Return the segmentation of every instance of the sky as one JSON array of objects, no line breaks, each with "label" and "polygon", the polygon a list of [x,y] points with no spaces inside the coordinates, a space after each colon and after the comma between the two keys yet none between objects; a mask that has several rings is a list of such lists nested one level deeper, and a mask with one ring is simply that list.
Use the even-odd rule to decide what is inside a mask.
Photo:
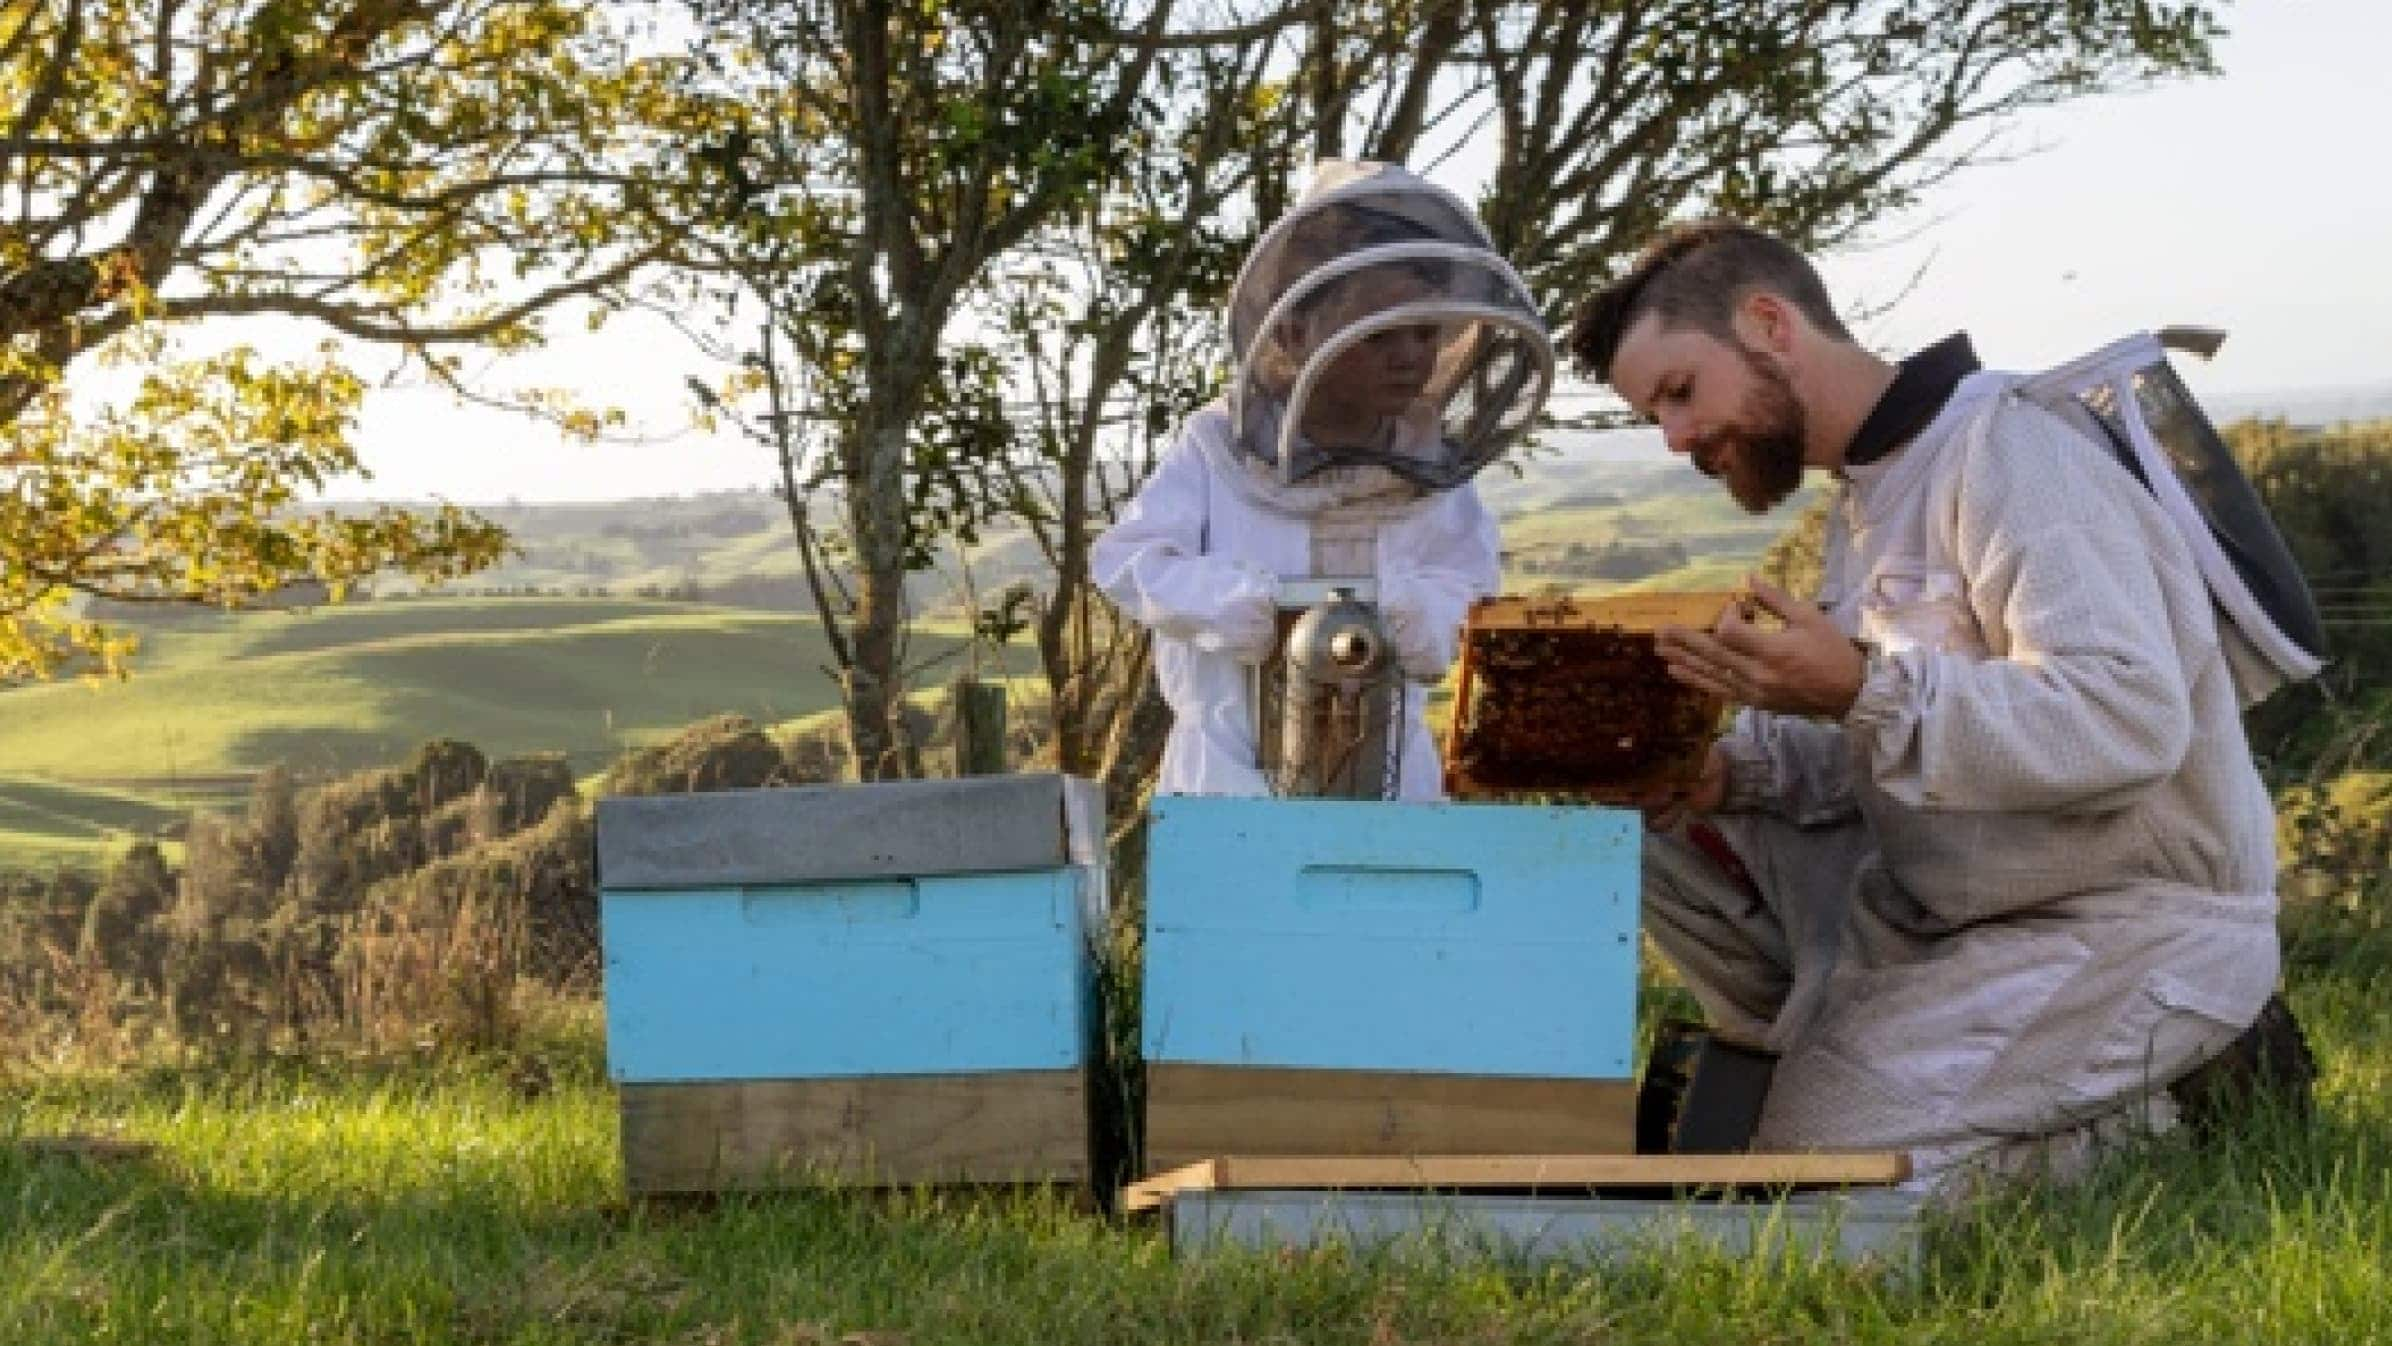
[{"label": "sky", "polygon": [[[2392,5],[2379,0],[2244,0],[2228,9],[2217,77],[2070,103],[2020,121],[2009,140],[2019,158],[1965,171],[1862,246],[1820,261],[1839,302],[1894,305],[1858,333],[1868,344],[1898,355],[1965,328],[1989,365],[2027,370],[2057,363],[2133,331],[2180,323],[2226,328],[2230,339],[2210,364],[2177,358],[2194,391],[2220,409],[2261,410],[2289,394],[2392,384],[2392,175],[2381,143],[2392,108],[2383,53],[2392,49]],[[502,382],[567,386],[628,411],[651,443],[581,445],[508,413],[456,405],[445,393],[402,388],[374,392],[362,413],[359,448],[373,479],[335,482],[329,495],[480,503],[618,499],[761,486],[774,478],[767,454],[733,435],[689,432],[682,379],[705,365],[665,324],[632,317],[591,336],[564,336],[537,356],[492,367]]]}]

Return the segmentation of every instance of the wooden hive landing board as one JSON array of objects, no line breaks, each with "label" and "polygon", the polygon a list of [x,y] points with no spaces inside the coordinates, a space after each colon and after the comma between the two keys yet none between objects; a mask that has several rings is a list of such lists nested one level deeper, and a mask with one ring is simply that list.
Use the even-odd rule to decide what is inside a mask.
[{"label": "wooden hive landing board", "polygon": [[1088,1094],[1081,1070],[956,1075],[621,1085],[621,1137],[627,1189],[639,1195],[847,1183],[887,1186],[920,1183],[1086,1183],[1090,1177]]},{"label": "wooden hive landing board", "polygon": [[1634,1149],[1634,1083],[1627,1080],[1583,1080],[1152,1063],[1148,1069],[1145,1148],[1148,1170],[1172,1167],[1228,1152],[1350,1156],[1452,1153],[1626,1153]]}]

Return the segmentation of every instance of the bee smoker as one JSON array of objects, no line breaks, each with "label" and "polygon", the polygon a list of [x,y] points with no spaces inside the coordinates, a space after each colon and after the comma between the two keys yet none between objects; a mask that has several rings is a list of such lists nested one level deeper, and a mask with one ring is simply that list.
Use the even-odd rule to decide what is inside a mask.
[{"label": "bee smoker", "polygon": [[1280,647],[1255,670],[1254,698],[1259,765],[1279,796],[1357,799],[1393,799],[1399,790],[1404,679],[1393,646],[1376,610],[1374,583],[1367,579],[1291,581],[1281,586]]}]

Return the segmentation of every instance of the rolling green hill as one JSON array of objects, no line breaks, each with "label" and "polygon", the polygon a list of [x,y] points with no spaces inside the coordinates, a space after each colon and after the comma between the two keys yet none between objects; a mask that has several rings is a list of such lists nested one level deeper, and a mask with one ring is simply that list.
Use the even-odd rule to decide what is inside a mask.
[{"label": "rolling green hill", "polygon": [[[427,598],[292,612],[187,616],[148,630],[133,678],[119,683],[64,682],[0,692],[0,869],[105,856],[132,833],[160,831],[193,806],[236,802],[250,773],[281,762],[304,774],[345,771],[397,760],[428,736],[462,737],[494,755],[562,750],[578,771],[597,771],[624,749],[708,715],[735,711],[772,724],[822,711],[836,703],[818,625],[810,619],[711,606],[626,599]],[[914,638],[914,658],[933,659],[958,645],[955,629],[931,627]]]},{"label": "rolling green hill", "polygon": [[[564,597],[689,597],[726,606],[798,613],[811,611],[797,554],[781,502],[761,492],[726,492],[694,497],[585,504],[499,506],[483,511],[510,530],[520,554],[503,565],[465,581],[454,592]],[[1684,546],[1694,559],[1757,556],[1792,515],[1787,509],[1759,519],[1745,514],[1714,484],[1653,446],[1650,456],[1622,457],[1616,445],[1600,453],[1581,440],[1491,470],[1480,477],[1482,494],[1504,523],[1505,547],[1524,582],[1602,589],[1622,581],[1570,575],[1561,554],[1572,546],[1600,546],[1613,540],[1670,539]],[[995,527],[972,552],[973,581],[983,593],[995,593],[1011,580],[1041,576],[1044,564],[1027,534]],[[942,553],[938,567],[908,584],[915,612],[960,618],[954,557]]]},{"label": "rolling green hill", "polygon": [[121,851],[132,838],[169,831],[182,819],[194,801],[182,796],[32,778],[0,776],[0,868],[47,868],[71,863],[96,868]]},{"label": "rolling green hill", "polygon": [[[1715,485],[1684,471],[1625,475],[1609,502],[1515,507],[1502,517],[1507,590],[1556,586],[1591,593],[1623,589],[1685,589],[1734,587],[1815,496],[1807,490],[1765,516],[1747,514]],[[1613,547],[1676,548],[1684,560],[1609,576],[1583,558]]]},{"label": "rolling green hill", "polygon": [[[462,737],[493,755],[562,750],[578,772],[595,772],[629,747],[709,715],[735,711],[772,724],[823,711],[837,703],[819,630],[813,619],[711,606],[626,599],[426,598],[292,612],[188,616],[148,629],[132,679],[117,683],[64,682],[0,692],[0,868],[39,867],[65,860],[96,861],[118,850],[127,835],[163,831],[192,807],[234,804],[254,771],[282,762],[307,776],[397,761],[428,736]],[[931,627],[914,638],[915,660],[934,659],[959,644],[955,629]]]},{"label": "rolling green hill", "polygon": [[[283,762],[306,778],[396,761],[429,736],[461,737],[494,755],[560,750],[587,777],[627,748],[706,716],[732,711],[780,725],[836,706],[821,633],[808,608],[780,502],[756,492],[686,498],[489,510],[514,533],[521,556],[445,595],[407,595],[400,585],[377,600],[301,611],[228,614],[182,609],[109,611],[144,636],[131,680],[120,683],[67,682],[0,691],[0,869],[106,857],[130,834],[167,832],[191,808],[237,805],[255,771]],[[1792,514],[1753,519],[1683,465],[1614,462],[1555,452],[1486,478],[1486,496],[1504,521],[1508,588],[1696,587],[1732,584]],[[918,666],[957,649],[962,631],[952,564],[915,579],[915,609],[937,616],[917,633],[911,658]],[[984,595],[1037,566],[1028,537],[1000,532],[974,551],[974,580]],[[1596,578],[1583,561],[1588,549],[1660,539],[1683,548],[1684,562]],[[1016,673],[1030,671],[1033,655],[1015,648]]]},{"label": "rolling green hill", "polygon": [[[716,607],[619,599],[421,599],[275,614],[228,615],[153,631],[130,681],[57,683],[0,693],[0,772],[78,780],[158,780],[248,772],[282,761],[304,772],[348,770],[392,760],[428,736],[459,736],[494,754],[564,751],[577,767],[595,767],[634,743],[707,715],[737,711],[771,723],[823,709],[835,701],[817,623],[809,619]],[[953,631],[917,635],[916,658],[932,657],[956,645]]]}]

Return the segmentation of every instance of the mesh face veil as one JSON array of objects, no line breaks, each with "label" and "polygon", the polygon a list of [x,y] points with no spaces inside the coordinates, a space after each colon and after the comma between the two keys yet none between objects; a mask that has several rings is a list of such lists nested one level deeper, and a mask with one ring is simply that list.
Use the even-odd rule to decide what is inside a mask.
[{"label": "mesh face veil", "polygon": [[1272,467],[1281,483],[1294,485],[1328,468],[1384,467],[1427,491],[1457,487],[1499,456],[1533,423],[1551,391],[1555,361],[1549,335],[1520,276],[1498,255],[1480,221],[1454,196],[1393,165],[1327,160],[1302,200],[1264,234],[1240,272],[1230,301],[1229,332],[1235,367],[1229,403],[1241,451]]},{"label": "mesh face veil", "polygon": [[2067,420],[2105,446],[2151,491],[2188,545],[2222,614],[2220,633],[2237,691],[2247,707],[2285,683],[2308,680],[2320,671],[2326,646],[2323,623],[2302,571],[2255,489],[2167,358],[2170,345],[2205,355],[2214,350],[2224,334],[2202,329],[2164,329],[2123,339],[2024,382],[2021,394]]}]

